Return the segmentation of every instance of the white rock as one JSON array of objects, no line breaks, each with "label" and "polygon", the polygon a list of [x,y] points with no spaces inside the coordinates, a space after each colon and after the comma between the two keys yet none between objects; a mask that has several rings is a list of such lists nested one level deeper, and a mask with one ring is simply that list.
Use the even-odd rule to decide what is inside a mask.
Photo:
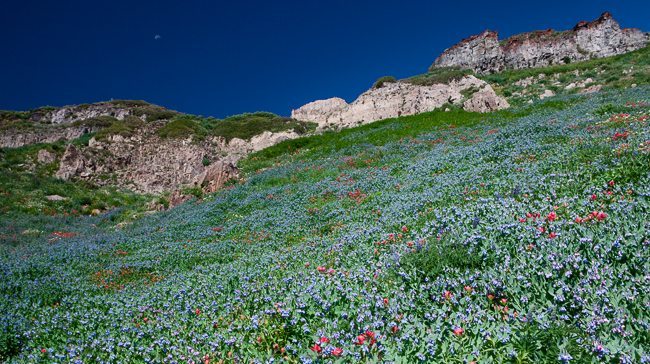
[{"label": "white rock", "polygon": [[546,98],[555,96],[555,93],[551,90],[546,89],[539,97],[540,99],[544,99]]}]

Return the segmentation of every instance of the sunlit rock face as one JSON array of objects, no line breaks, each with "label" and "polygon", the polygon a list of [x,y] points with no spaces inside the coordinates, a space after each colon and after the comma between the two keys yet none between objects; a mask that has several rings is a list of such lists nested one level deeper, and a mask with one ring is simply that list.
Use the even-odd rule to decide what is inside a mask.
[{"label": "sunlit rock face", "polygon": [[[405,82],[389,82],[378,88],[373,88],[363,93],[353,102],[349,104],[339,98],[314,101],[292,111],[292,118],[304,121],[317,122],[319,129],[337,129],[356,126],[384,119],[427,112],[448,105],[459,105],[470,111],[486,112],[509,107],[507,101],[497,95],[487,83],[473,76],[467,76],[457,81],[453,81],[448,84],[436,84],[428,86],[415,85]],[[475,91],[470,99],[478,97],[482,100],[464,104],[464,91]]]},{"label": "sunlit rock face", "polygon": [[466,69],[471,69],[478,73],[492,73],[501,71],[505,69],[517,69],[539,67],[604,57],[625,53],[645,47],[650,39],[649,34],[636,29],[622,29],[616,20],[607,12],[592,22],[581,21],[571,30],[559,32],[553,30],[537,31],[515,35],[503,41],[499,41],[497,32],[487,31],[468,38],[444,51],[435,61],[432,67],[458,67]]}]

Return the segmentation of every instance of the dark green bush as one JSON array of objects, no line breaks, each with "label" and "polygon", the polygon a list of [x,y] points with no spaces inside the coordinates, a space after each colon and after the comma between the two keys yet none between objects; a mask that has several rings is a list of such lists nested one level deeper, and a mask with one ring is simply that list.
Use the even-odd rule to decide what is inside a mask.
[{"label": "dark green bush", "polygon": [[427,86],[435,84],[446,84],[460,79],[468,75],[474,74],[472,70],[462,69],[458,67],[435,67],[433,66],[429,68],[428,73],[411,77],[404,80],[405,82],[417,85]]},{"label": "dark green bush", "polygon": [[375,89],[383,87],[385,83],[392,83],[397,82],[396,78],[392,76],[383,76],[378,79],[375,82],[372,87],[373,88]]},{"label": "dark green bush", "polygon": [[114,117],[106,115],[96,117],[82,120],[75,121],[72,125],[77,126],[86,126],[96,128],[103,128],[111,126],[111,125],[118,120]]},{"label": "dark green bush", "polygon": [[205,128],[196,121],[194,117],[188,116],[182,116],[174,119],[158,130],[157,133],[161,138],[186,138],[192,136],[196,136],[200,137],[205,136],[206,132]]},{"label": "dark green bush", "polygon": [[123,120],[119,120],[115,119],[109,126],[102,129],[96,134],[96,139],[101,140],[105,139],[111,135],[120,135],[124,137],[129,137],[135,134],[136,131],[144,124],[140,118],[133,116],[126,116]]},{"label": "dark green bush", "polygon": [[440,241],[430,243],[416,251],[403,256],[400,261],[401,265],[415,269],[422,278],[433,278],[447,269],[457,269],[461,270],[472,269],[478,269],[489,263],[490,257],[483,257],[480,252],[471,250],[469,246],[455,242],[448,238]]}]

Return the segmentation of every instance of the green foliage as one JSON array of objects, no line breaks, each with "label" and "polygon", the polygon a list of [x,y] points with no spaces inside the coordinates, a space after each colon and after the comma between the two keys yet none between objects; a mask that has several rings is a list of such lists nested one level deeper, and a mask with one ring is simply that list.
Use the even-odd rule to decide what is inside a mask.
[{"label": "green foliage", "polygon": [[205,136],[206,132],[205,128],[199,123],[195,117],[185,115],[179,116],[170,121],[157,131],[158,136],[162,138],[187,138],[193,136],[201,137]]},{"label": "green foliage", "polygon": [[19,334],[13,326],[6,327],[2,327],[6,330],[0,330],[0,361],[4,362],[18,353],[19,353],[22,348],[21,338]]},{"label": "green foliage", "polygon": [[434,278],[449,269],[457,269],[461,271],[470,270],[477,270],[491,263],[491,257],[484,257],[476,247],[469,247],[459,242],[455,242],[450,238],[446,238],[441,241],[435,241],[428,244],[423,247],[419,247],[417,251],[401,256],[400,264],[410,270],[415,270],[422,279],[429,278]]},{"label": "green foliage", "polygon": [[125,137],[129,137],[135,134],[136,131],[144,124],[140,118],[133,116],[126,116],[123,120],[119,120],[115,119],[111,122],[110,126],[104,128],[97,132],[96,137],[99,140],[103,140],[112,135],[119,135]]},{"label": "green foliage", "polygon": [[85,119],[76,121],[71,125],[76,126],[86,126],[96,128],[102,128],[109,127],[118,120],[114,117],[106,115],[100,116],[93,118]]},{"label": "green foliage", "polygon": [[[547,67],[503,71],[498,73],[479,76],[484,80],[496,86],[495,89],[505,95],[507,93],[511,94],[522,89],[514,84],[520,80],[530,77],[537,78],[543,74],[547,77],[559,74],[559,80],[563,86],[573,82],[578,82],[590,78],[597,84],[602,85],[604,89],[618,89],[627,88],[634,84],[640,85],[645,84],[650,84],[650,47],[646,47],[639,50],[615,56],[595,59],[578,62],[570,62],[564,61],[564,63]],[[564,87],[558,88],[554,90],[564,93],[576,92],[575,90],[565,91]],[[542,85],[547,83],[546,79],[538,81]],[[522,100],[513,100],[516,105]],[[543,89],[535,90],[540,93]]]},{"label": "green foliage", "polygon": [[614,105],[610,103],[609,103],[600,107],[594,111],[594,115],[601,116],[603,116],[616,113],[622,113],[630,111],[630,108],[624,105]]},{"label": "green foliage", "polygon": [[392,83],[397,82],[396,78],[392,76],[383,76],[378,79],[375,82],[372,87],[373,88],[375,89],[383,87],[384,84],[387,83]]},{"label": "green foliage", "polygon": [[[150,197],[109,187],[98,187],[83,181],[65,181],[55,178],[54,174],[58,168],[58,162],[47,164],[36,164],[36,156],[39,150],[44,149],[56,154],[59,159],[65,150],[65,144],[61,142],[49,144],[37,144],[16,148],[0,149],[0,216],[19,213],[52,215],[57,214],[73,214],[89,215],[94,208],[103,211],[125,206],[124,215],[142,210]],[[64,197],[64,201],[50,201],[45,198],[49,195],[58,195]],[[73,144],[87,142],[87,138],[85,141],[75,140]]]},{"label": "green foliage", "polygon": [[292,129],[299,134],[303,134],[315,130],[315,123],[303,122],[279,116],[266,112],[257,112],[232,116],[222,120],[211,118],[205,118],[189,115],[178,116],[162,128],[158,130],[158,135],[164,138],[184,138],[193,136],[199,140],[207,136],[219,136],[224,138],[228,141],[234,138],[238,138],[248,140],[254,136],[260,134],[265,131],[276,132],[286,131]]},{"label": "green foliage", "polygon": [[186,195],[190,195],[195,197],[199,199],[203,198],[204,193],[202,189],[203,188],[196,186],[198,187],[188,187],[184,188],[181,192]]},{"label": "green foliage", "polygon": [[122,100],[120,99],[116,100],[112,100],[107,102],[116,106],[127,108],[138,107],[150,107],[155,106],[143,100]]},{"label": "green foliage", "polygon": [[408,78],[402,81],[417,85],[427,86],[435,84],[446,84],[460,79],[465,76],[473,74],[473,71],[456,67],[439,67],[431,66],[426,74],[419,75]]}]

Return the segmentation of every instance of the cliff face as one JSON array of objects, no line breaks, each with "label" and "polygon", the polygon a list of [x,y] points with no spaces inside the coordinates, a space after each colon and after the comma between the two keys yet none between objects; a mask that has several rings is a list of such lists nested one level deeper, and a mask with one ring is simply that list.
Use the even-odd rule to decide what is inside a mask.
[{"label": "cliff face", "polygon": [[[453,81],[448,84],[435,84],[428,86],[415,85],[405,82],[393,82],[385,83],[382,87],[370,89],[362,94],[353,102],[349,104],[342,99],[336,98],[314,101],[292,111],[292,118],[304,121],[317,122],[319,129],[337,129],[356,126],[383,119],[416,114],[431,111],[442,106],[454,104],[461,105],[466,111],[485,112],[509,107],[508,102],[496,94],[489,84],[472,76],[467,76],[457,81]],[[471,91],[476,91],[467,99],[463,94]]]},{"label": "cliff face", "polygon": [[228,141],[221,137],[214,137],[200,141],[195,141],[190,138],[180,139],[162,139],[155,132],[165,124],[161,122],[143,127],[135,135],[128,137],[113,135],[104,140],[90,139],[88,146],[78,147],[70,144],[61,159],[56,177],[62,179],[78,179],[85,180],[97,185],[110,185],[124,187],[138,192],[155,193],[178,190],[184,187],[198,187],[207,192],[213,192],[221,188],[225,182],[238,177],[237,161],[246,155],[285,140],[300,137],[292,131],[273,133],[266,131],[248,140],[234,138]]},{"label": "cliff face", "polygon": [[446,50],[436,59],[432,67],[457,67],[465,69],[471,69],[478,73],[493,73],[508,69],[517,69],[539,67],[604,57],[625,53],[645,47],[650,39],[650,35],[637,29],[622,29],[618,23],[612,18],[611,14],[606,12],[597,19],[591,22],[580,22],[571,30],[560,32],[551,30],[530,32],[513,36],[503,41],[499,41],[497,32],[487,31],[468,38]]}]

